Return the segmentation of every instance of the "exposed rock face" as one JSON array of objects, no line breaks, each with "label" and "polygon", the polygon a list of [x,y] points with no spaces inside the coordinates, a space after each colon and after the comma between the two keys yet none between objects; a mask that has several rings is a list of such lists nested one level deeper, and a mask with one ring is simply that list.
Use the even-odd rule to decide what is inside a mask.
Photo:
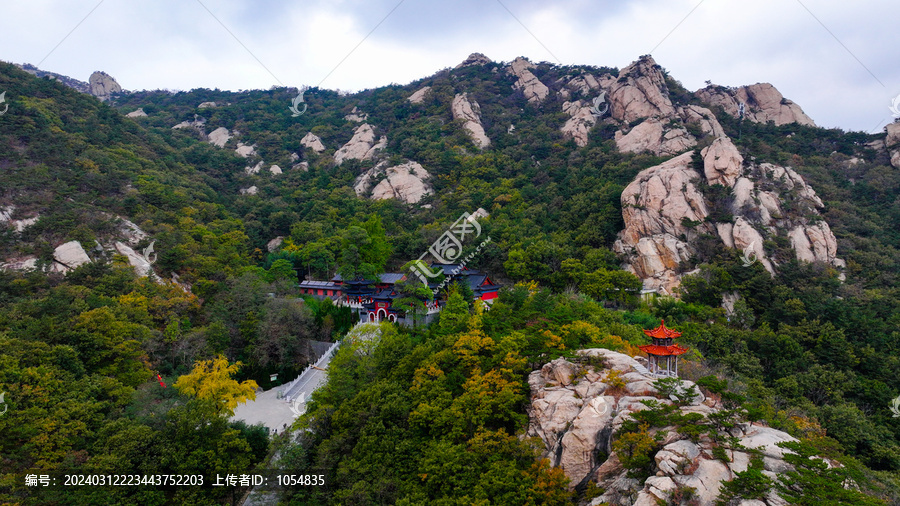
[{"label": "exposed rock face", "polygon": [[684,128],[668,128],[668,120],[663,120],[654,117],[646,120],[637,125],[626,134],[621,131],[616,131],[615,140],[619,151],[632,153],[649,152],[659,156],[669,156],[681,153],[696,146],[696,139]]},{"label": "exposed rock face", "polygon": [[132,222],[120,216],[116,216],[119,223],[117,229],[121,237],[129,244],[133,246],[148,237],[148,234],[135,224]]},{"label": "exposed rock face", "polygon": [[232,137],[228,129],[224,127],[219,127],[208,134],[208,142],[218,147],[222,148]]},{"label": "exposed rock face", "polygon": [[368,114],[362,112],[355,106],[349,114],[344,116],[344,119],[348,121],[361,122],[365,122],[368,118]]},{"label": "exposed rock face", "polygon": [[459,119],[463,121],[463,127],[468,133],[473,143],[479,148],[484,149],[490,145],[490,140],[486,135],[481,122],[480,113],[480,108],[477,102],[468,100],[466,92],[462,94],[457,94],[454,98],[451,107],[452,114],[454,119]]},{"label": "exposed rock face", "polygon": [[206,119],[199,116],[195,115],[193,121],[184,121],[172,127],[172,129],[179,129],[192,128],[204,135]]},{"label": "exposed rock face", "polygon": [[[357,194],[361,196],[371,192],[370,198],[378,200],[392,198],[411,204],[418,203],[423,197],[432,193],[430,182],[431,176],[418,162],[409,161],[403,164],[386,168],[384,163],[378,165],[362,174],[356,181],[354,187]],[[380,181],[372,188],[375,181],[383,177]]]},{"label": "exposed rock face", "polygon": [[271,165],[269,169],[272,175],[279,175],[283,173],[282,169],[277,165]]},{"label": "exposed rock face", "polygon": [[425,87],[421,88],[415,92],[406,99],[413,104],[420,104],[424,102],[426,94],[430,91],[431,87],[426,85]]},{"label": "exposed rock face", "polygon": [[631,64],[620,71],[618,78],[610,87],[609,96],[612,117],[617,120],[629,123],[639,119],[654,117],[670,117],[675,115],[675,109],[669,98],[664,76],[659,65],[649,56],[643,56],[637,61]]},{"label": "exposed rock face", "polygon": [[[691,165],[692,152],[687,152],[657,166],[642,171],[622,194],[623,215],[625,227],[615,244],[615,250],[626,257],[626,267],[644,280],[644,288],[671,294],[680,283],[680,277],[695,267],[687,261],[697,253],[693,244],[699,233],[717,235],[726,247],[739,249],[750,263],[758,261],[773,275],[777,266],[767,255],[764,245],[768,239],[780,235],[789,239],[799,261],[824,262],[840,269],[845,267],[845,262],[837,257],[837,242],[826,222],[820,219],[819,209],[824,203],[793,169],[765,163],[745,165],[743,157],[728,137],[720,137],[701,152],[703,175],[709,185],[721,184],[732,191],[729,211],[733,214],[731,222],[711,222],[708,218],[712,203],[696,189],[700,176]],[[781,203],[786,200],[791,200],[789,213]]]},{"label": "exposed rock face", "polygon": [[[695,185],[700,176],[691,167],[692,152],[687,152],[664,163],[644,170],[623,191],[621,199],[626,228],[620,234],[614,248],[616,252],[626,257],[628,269],[644,280],[644,288],[658,290],[662,288],[670,295],[678,284],[681,264],[696,252],[688,243],[700,233],[712,233],[710,226],[704,222],[709,213],[706,201]],[[701,223],[695,228],[690,228],[685,225],[686,221]]]},{"label": "exposed rock face", "polygon": [[151,275],[152,271],[152,266],[147,260],[147,259],[135,252],[131,247],[124,243],[116,241],[115,244],[115,249],[118,253],[127,257],[129,262],[132,266],[139,277],[146,277]]},{"label": "exposed rock face", "polygon": [[721,106],[727,114],[735,117],[739,116],[739,103],[745,103],[745,118],[751,121],[763,123],[772,121],[777,125],[796,123],[815,127],[813,120],[806,115],[798,105],[787,99],[773,86],[768,83],[758,83],[753,85],[743,86],[733,89],[712,85],[697,91],[695,95],[703,102],[712,106]]},{"label": "exposed rock face", "polygon": [[26,256],[24,257],[9,259],[5,262],[0,262],[0,269],[15,271],[30,271],[37,270],[37,257],[33,256]]},{"label": "exposed rock face", "polygon": [[143,108],[139,108],[134,111],[131,112],[126,114],[126,117],[136,118],[137,117],[146,117],[147,115]]},{"label": "exposed rock face", "polygon": [[239,190],[240,194],[245,195],[255,195],[258,193],[258,189],[256,186],[252,186],[248,188],[243,188]]},{"label": "exposed rock face", "polygon": [[307,148],[311,149],[317,153],[325,152],[325,147],[320,138],[311,132],[308,132],[300,141],[301,145]]},{"label": "exposed rock face", "polygon": [[462,62],[455,67],[455,69],[476,65],[483,65],[491,63],[493,61],[482,53],[472,53]]},{"label": "exposed rock face", "polygon": [[71,241],[57,247],[53,252],[54,264],[50,270],[64,273],[81,265],[92,262],[90,258],[85,251],[79,241]]},{"label": "exposed rock face", "polygon": [[514,83],[513,89],[522,91],[526,99],[531,103],[539,103],[545,99],[549,94],[549,88],[540,81],[529,69],[536,68],[533,64],[525,58],[519,57],[510,63],[508,71],[519,79]]},{"label": "exposed rock face", "polygon": [[678,109],[683,120],[688,123],[693,123],[699,125],[703,134],[715,137],[720,137],[725,136],[725,132],[713,113],[709,109],[694,105],[689,105]]},{"label": "exposed rock face", "polygon": [[[698,129],[701,137],[711,136],[715,137],[724,136],[724,131],[712,112],[708,109],[693,105],[676,107],[672,104],[662,70],[651,57],[645,56],[620,71],[618,78],[600,84],[609,88],[610,111],[612,118],[622,124],[623,128],[614,135],[619,151],[636,153],[648,152],[658,156],[678,155],[698,144],[695,135]],[[689,125],[696,125],[697,129],[689,130]]]},{"label": "exposed rock face", "polygon": [[216,102],[209,101],[211,102],[204,102],[198,105],[197,108],[200,109],[210,108],[214,108],[218,107]]},{"label": "exposed rock face", "polygon": [[11,205],[4,207],[0,207],[0,224],[8,224],[15,228],[16,232],[21,233],[27,228],[35,224],[40,219],[40,214],[29,218],[13,219],[12,217],[16,207]]},{"label": "exposed rock face", "polygon": [[719,137],[712,144],[701,151],[701,155],[704,160],[704,171],[707,181],[710,185],[717,184],[729,187],[733,187],[737,179],[742,173],[743,158],[732,142],[726,137]]},{"label": "exposed rock face", "polygon": [[277,250],[283,243],[283,236],[278,236],[267,243],[267,251],[271,253]]},{"label": "exposed rock face", "polygon": [[309,163],[304,161],[293,165],[291,170],[300,170],[306,173],[309,169]]},{"label": "exposed rock face", "polygon": [[567,112],[571,116],[561,128],[561,131],[566,138],[572,138],[578,147],[583,147],[587,145],[588,141],[589,131],[596,123],[598,119],[591,113],[591,103],[583,100],[578,100],[574,102],[564,102],[562,107],[564,112]]},{"label": "exposed rock face", "polygon": [[263,162],[259,161],[256,165],[252,166],[253,167],[249,166],[245,167],[245,173],[249,175],[254,174],[258,174],[262,168],[263,166]]},{"label": "exposed rock face", "polygon": [[356,129],[352,138],[343,146],[335,152],[334,159],[335,164],[338,165],[349,159],[366,160],[372,159],[377,152],[386,147],[387,139],[383,136],[376,144],[374,127],[366,123],[361,125]]},{"label": "exposed rock face", "polygon": [[887,135],[884,142],[884,146],[887,148],[891,158],[891,164],[896,168],[900,168],[900,123],[895,123],[888,124],[886,128]]},{"label": "exposed rock face", "polygon": [[[528,436],[540,438],[544,445],[544,456],[568,476],[572,487],[591,479],[606,492],[590,504],[653,505],[670,501],[678,488],[687,486],[696,489],[697,504],[708,506],[715,504],[723,483],[732,479],[735,473],[746,471],[751,456],[745,451],[729,451],[730,462],[718,460],[712,456],[713,441],[704,435],[695,443],[671,428],[653,428],[650,433],[658,435],[662,446],[654,456],[656,473],[642,482],[628,476],[612,447],[617,431],[632,413],[649,408],[642,401],[652,401],[671,405],[671,400],[661,396],[653,385],[654,378],[645,375],[647,370],[632,357],[605,349],[588,349],[576,353],[605,359],[606,367],[580,366],[562,358],[554,360],[529,375],[530,396]],[[758,449],[763,457],[764,473],[774,479],[792,467],[783,461],[784,451],[776,443],[796,440],[788,434],[768,427],[740,423],[725,436],[736,437],[741,445],[749,449]],[[697,413],[705,417],[716,412],[715,402],[699,395],[691,403],[678,407],[682,414]],[[622,390],[614,391],[603,381],[613,369],[627,382]],[[773,490],[761,504],[768,505],[785,504]],[[692,382],[684,381],[681,388],[692,388]],[[605,460],[597,459],[603,455],[610,455]]]},{"label": "exposed rock face", "polygon": [[247,158],[256,155],[255,145],[250,146],[242,143],[238,142],[236,150],[235,150],[238,155]]},{"label": "exposed rock face", "polygon": [[[579,95],[586,97],[593,93],[609,87],[613,80],[608,76],[604,76],[599,80],[594,76],[590,74],[584,74],[577,77],[569,79],[564,86],[559,92],[564,99],[569,100],[572,96]],[[558,81],[564,81],[571,76],[566,76]]]},{"label": "exposed rock face", "polygon": [[102,101],[108,100],[113,95],[111,94],[122,92],[122,88],[112,76],[100,71],[93,72],[89,79],[89,93]]}]

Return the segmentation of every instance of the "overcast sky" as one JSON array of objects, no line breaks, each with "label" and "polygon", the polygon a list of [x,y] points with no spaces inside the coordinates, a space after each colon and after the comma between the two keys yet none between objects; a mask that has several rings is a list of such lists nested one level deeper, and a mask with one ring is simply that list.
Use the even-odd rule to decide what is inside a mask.
[{"label": "overcast sky", "polygon": [[394,83],[404,84],[460,62],[471,52],[481,52],[496,61],[509,61],[520,55],[535,61],[623,67],[647,52],[691,91],[703,87],[706,80],[730,86],[768,81],[803,108],[820,126],[879,132],[893,117],[889,107],[900,92],[900,18],[897,0],[637,0],[633,1],[561,0],[553,2],[530,0],[174,0],[1,0],[3,25],[0,35],[0,60],[26,63],[86,81],[93,70],[107,71],[126,89],[189,89],[200,87],[235,90],[304,85],[354,91]]}]

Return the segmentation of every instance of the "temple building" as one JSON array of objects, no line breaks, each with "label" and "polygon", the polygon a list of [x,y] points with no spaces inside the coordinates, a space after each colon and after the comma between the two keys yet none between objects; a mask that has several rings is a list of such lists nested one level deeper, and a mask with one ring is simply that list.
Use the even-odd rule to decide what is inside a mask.
[{"label": "temple building", "polygon": [[[406,277],[401,273],[381,273],[377,279],[365,279],[345,280],[338,274],[330,281],[303,280],[300,284],[301,293],[321,298],[331,298],[336,304],[352,308],[359,316],[360,320],[373,322],[386,321],[408,324],[413,323],[412,317],[407,318],[406,312],[397,306],[396,302],[401,296],[395,285]],[[430,265],[433,271],[443,270],[444,278],[468,287],[472,292],[474,300],[480,300],[489,306],[498,295],[500,286],[495,284],[487,274],[456,264],[435,264]],[[419,323],[430,323],[443,307],[445,302],[442,292],[451,285],[446,280],[443,284],[431,283],[427,286],[438,294],[433,300],[427,302],[424,313]]]},{"label": "temple building", "polygon": [[675,338],[681,337],[681,333],[672,329],[666,328],[662,319],[660,326],[651,330],[644,330],[644,333],[652,339],[652,344],[639,346],[640,349],[648,355],[648,369],[650,373],[658,377],[677,377],[677,366],[678,356],[686,353],[689,349],[674,343]]}]

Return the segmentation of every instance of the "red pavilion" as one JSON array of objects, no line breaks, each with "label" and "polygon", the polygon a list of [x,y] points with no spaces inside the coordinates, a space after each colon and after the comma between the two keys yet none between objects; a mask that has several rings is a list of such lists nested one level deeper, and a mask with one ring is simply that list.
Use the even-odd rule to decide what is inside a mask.
[{"label": "red pavilion", "polygon": [[649,371],[657,377],[677,377],[677,357],[687,352],[689,349],[674,343],[675,338],[681,337],[681,333],[672,329],[666,328],[662,319],[660,326],[652,330],[644,330],[645,334],[652,338],[652,344],[639,346],[640,349],[648,355]]}]

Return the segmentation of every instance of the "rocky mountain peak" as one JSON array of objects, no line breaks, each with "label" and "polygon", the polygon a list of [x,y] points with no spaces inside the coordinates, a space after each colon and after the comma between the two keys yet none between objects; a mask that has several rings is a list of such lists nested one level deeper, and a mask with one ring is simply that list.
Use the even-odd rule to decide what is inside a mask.
[{"label": "rocky mountain peak", "polygon": [[815,126],[814,121],[802,111],[799,105],[787,99],[772,85],[768,83],[759,83],[751,85],[729,88],[721,86],[711,85],[699,90],[695,94],[701,101],[712,106],[720,106],[728,114],[735,117],[739,116],[741,103],[745,104],[744,118],[752,121],[762,123],[772,121],[776,125],[795,123],[810,126]]},{"label": "rocky mountain peak", "polygon": [[485,55],[481,53],[472,53],[463,61],[454,68],[457,69],[470,66],[479,65],[483,65],[487,64],[492,63],[492,60]]},{"label": "rocky mountain peak", "polygon": [[122,88],[119,84],[113,77],[106,73],[101,71],[95,71],[89,78],[90,93],[102,101],[109,100],[112,94],[122,92]]},{"label": "rocky mountain peak", "polygon": [[638,120],[656,116],[663,117],[669,117],[674,115],[676,111],[669,97],[669,92],[662,69],[648,54],[619,71],[618,78],[610,88],[611,114],[614,119],[628,123]]}]

